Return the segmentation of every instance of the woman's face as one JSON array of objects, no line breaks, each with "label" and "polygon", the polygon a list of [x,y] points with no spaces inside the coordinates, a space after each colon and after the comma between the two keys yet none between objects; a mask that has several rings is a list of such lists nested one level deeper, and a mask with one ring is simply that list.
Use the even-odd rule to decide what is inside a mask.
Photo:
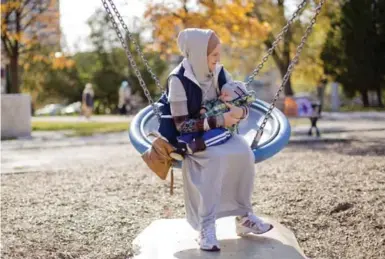
[{"label": "woman's face", "polygon": [[214,50],[208,55],[207,59],[208,65],[210,72],[213,72],[217,63],[220,62],[220,58],[221,44],[218,44]]}]

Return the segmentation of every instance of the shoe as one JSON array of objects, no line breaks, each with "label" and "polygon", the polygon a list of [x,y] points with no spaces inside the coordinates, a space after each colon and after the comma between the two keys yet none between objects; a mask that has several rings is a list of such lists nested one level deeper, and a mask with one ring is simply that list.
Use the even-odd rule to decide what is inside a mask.
[{"label": "shoe", "polygon": [[199,235],[199,241],[200,249],[206,251],[220,251],[220,248],[219,243],[216,237],[216,232],[215,223],[213,223],[201,229]]},{"label": "shoe", "polygon": [[263,234],[273,229],[273,225],[264,222],[264,221],[253,214],[249,212],[247,216],[243,216],[243,217],[239,216],[235,218],[236,222],[236,232],[238,236],[243,236],[250,233],[259,234]]}]

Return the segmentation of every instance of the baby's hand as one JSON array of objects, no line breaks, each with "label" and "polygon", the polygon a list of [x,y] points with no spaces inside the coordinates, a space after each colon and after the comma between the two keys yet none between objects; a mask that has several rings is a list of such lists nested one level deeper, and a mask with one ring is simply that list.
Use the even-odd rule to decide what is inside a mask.
[{"label": "baby's hand", "polygon": [[201,108],[200,111],[200,115],[204,115],[206,112],[207,111],[206,108]]},{"label": "baby's hand", "polygon": [[224,102],[228,102],[232,101],[232,97],[227,93],[225,92],[223,93],[219,96],[219,99]]}]

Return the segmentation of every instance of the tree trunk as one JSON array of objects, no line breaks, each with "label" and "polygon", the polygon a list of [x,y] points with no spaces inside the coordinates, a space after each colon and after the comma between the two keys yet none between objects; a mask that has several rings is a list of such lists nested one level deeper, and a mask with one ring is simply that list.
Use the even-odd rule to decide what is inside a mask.
[{"label": "tree trunk", "polygon": [[[293,96],[294,94],[293,89],[292,91],[291,79],[291,75],[288,80],[284,86],[284,90],[285,96]],[[280,73],[282,77],[286,74],[288,65],[284,64],[286,63],[280,63],[282,64],[277,64],[280,71]]]},{"label": "tree trunk", "polygon": [[10,57],[10,77],[11,81],[10,88],[10,93],[18,93],[20,92],[18,79],[18,53],[16,53],[16,55]]},{"label": "tree trunk", "polygon": [[[284,44],[282,56],[282,61],[283,61],[281,65],[282,68],[280,68],[282,78],[286,74],[291,60],[290,55],[290,43],[292,39],[292,32],[290,27],[287,32],[284,36]],[[291,75],[288,79],[288,80],[284,86],[284,92],[286,96],[293,96],[294,92],[292,88],[291,79]]]},{"label": "tree trunk", "polygon": [[[290,27],[283,39],[283,50],[281,56],[278,52],[277,48],[273,51],[272,55],[273,59],[279,70],[282,77],[286,74],[288,67],[290,63],[290,43],[292,39],[292,32]],[[284,86],[284,92],[286,96],[290,96],[294,95],[294,90],[293,92],[291,81],[291,77],[289,77],[287,82]],[[280,9],[280,14],[284,21],[287,22],[284,13],[284,0],[279,0],[276,6]],[[267,48],[271,48],[272,44],[275,39],[275,34],[274,36],[271,32],[268,37],[264,43]],[[262,16],[261,12],[258,8],[258,3],[254,7],[254,13],[261,22],[265,21]]]},{"label": "tree trunk", "polygon": [[11,74],[10,70],[11,72],[10,66],[8,63],[6,66],[6,88],[5,93],[10,93],[11,91],[11,80],[10,76]]},{"label": "tree trunk", "polygon": [[[18,40],[15,40],[15,43],[11,49],[11,53],[9,53],[10,63],[10,76],[11,80],[10,93],[18,93],[20,92],[19,83],[19,71],[18,67],[19,55],[19,44]],[[16,12],[16,21],[15,19],[16,25],[16,31],[15,31],[18,36],[21,31],[21,14],[20,12]]]},{"label": "tree trunk", "polygon": [[294,95],[294,91],[292,90],[291,77],[292,76],[290,76],[284,87],[284,90],[285,96],[292,96]]},{"label": "tree trunk", "polygon": [[[283,43],[282,60],[281,69],[280,67],[281,72],[281,76],[284,77],[287,72],[291,59],[290,58],[290,43],[293,39],[292,28],[289,27],[286,34],[283,37]],[[293,96],[294,94],[293,88],[291,86],[291,75],[284,86],[284,91],[286,96]],[[278,5],[280,6],[282,17],[285,17],[285,11],[284,2],[286,1],[280,0],[282,1],[278,1]]]},{"label": "tree trunk", "polygon": [[363,103],[364,108],[365,107],[369,107],[369,103],[368,94],[367,90],[361,90],[361,95]]},{"label": "tree trunk", "polygon": [[378,103],[378,107],[379,107],[383,108],[384,106],[382,99],[382,91],[381,86],[380,84],[377,88],[376,94],[377,94]]}]

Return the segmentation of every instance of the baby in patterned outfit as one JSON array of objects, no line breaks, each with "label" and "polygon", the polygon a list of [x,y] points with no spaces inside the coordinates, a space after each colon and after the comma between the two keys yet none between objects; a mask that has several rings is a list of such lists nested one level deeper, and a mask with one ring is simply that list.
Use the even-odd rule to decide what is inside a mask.
[{"label": "baby in patterned outfit", "polygon": [[[202,118],[218,115],[229,111],[229,109],[225,103],[225,102],[233,104],[235,106],[251,105],[256,99],[255,92],[247,90],[244,82],[238,81],[232,81],[222,86],[221,95],[219,98],[204,103],[200,111]],[[188,154],[192,154],[196,152],[205,150],[207,147],[222,144],[232,137],[233,133],[238,131],[238,125],[234,125],[228,128],[222,128],[222,127],[213,129],[199,133],[191,133],[183,134],[177,138],[180,145],[186,146],[187,152]]]}]

